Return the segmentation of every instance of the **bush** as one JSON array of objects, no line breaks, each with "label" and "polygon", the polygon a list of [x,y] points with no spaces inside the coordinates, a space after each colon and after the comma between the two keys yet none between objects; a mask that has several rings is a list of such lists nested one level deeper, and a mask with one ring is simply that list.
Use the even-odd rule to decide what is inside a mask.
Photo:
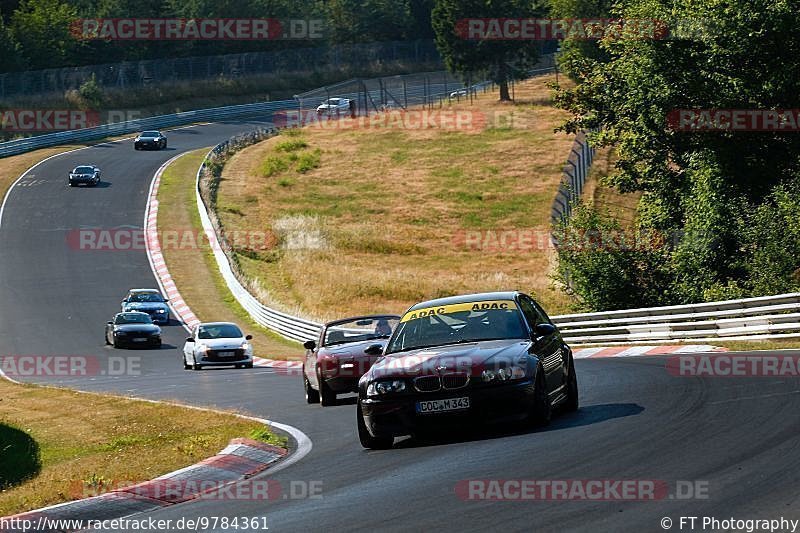
[{"label": "bush", "polygon": [[555,235],[558,242],[557,250],[558,266],[554,277],[577,302],[576,310],[598,311],[661,305],[668,299],[669,293],[662,288],[669,287],[666,242],[652,233],[624,231],[617,222],[603,216],[592,208],[578,204],[573,210],[572,218],[555,228]]},{"label": "bush", "polygon": [[103,93],[102,89],[98,84],[95,75],[92,74],[91,78],[80,85],[78,92],[85,108],[91,108],[96,109],[100,107],[103,99]]},{"label": "bush", "polygon": [[305,152],[299,155],[294,169],[299,173],[305,173],[320,166],[321,158],[321,150],[317,149],[312,152]]}]

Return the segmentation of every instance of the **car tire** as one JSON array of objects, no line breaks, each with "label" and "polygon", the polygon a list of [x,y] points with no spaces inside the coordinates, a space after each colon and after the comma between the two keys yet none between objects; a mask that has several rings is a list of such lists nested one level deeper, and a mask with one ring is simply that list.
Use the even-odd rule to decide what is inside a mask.
[{"label": "car tire", "polygon": [[316,404],[320,402],[320,396],[318,391],[312,388],[308,379],[304,371],[303,373],[303,378],[305,393],[305,397],[308,404]]},{"label": "car tire", "polygon": [[244,365],[242,366],[246,369],[252,369],[254,366],[252,362]]},{"label": "car tire", "polygon": [[134,147],[134,148],[136,151],[140,150],[140,147],[139,146],[135,144]]},{"label": "car tire", "polygon": [[321,373],[318,368],[317,373],[318,383],[319,385],[320,403],[323,407],[333,406],[337,404],[337,395],[330,388],[325,382],[322,378]]},{"label": "car tire", "polygon": [[196,358],[195,360],[193,355],[193,363],[191,368],[195,371],[198,371],[202,370],[202,366],[201,365],[197,363]]},{"label": "car tire", "polygon": [[68,181],[69,186],[71,187],[75,187],[76,185],[75,183],[70,181],[69,183]]},{"label": "car tire", "polygon": [[185,354],[182,354],[182,358],[183,366],[184,370],[191,370],[192,367],[186,361]]},{"label": "car tire", "polygon": [[361,403],[359,399],[357,406],[357,420],[359,441],[364,448],[377,450],[388,449],[392,447],[394,439],[391,437],[373,437],[369,432],[363,419]]},{"label": "car tire", "polygon": [[574,361],[572,355],[570,355],[568,369],[569,374],[567,384],[567,398],[564,404],[564,410],[567,412],[574,412],[578,410],[579,406],[579,393],[576,372],[575,374]]},{"label": "car tire", "polygon": [[113,339],[111,343],[114,349],[119,349],[120,347],[120,343],[118,343],[116,339]]},{"label": "car tire", "polygon": [[530,422],[536,426],[545,426],[549,424],[552,416],[552,407],[546,385],[546,381],[543,366],[540,364],[537,369],[537,374],[534,395],[534,402],[533,409],[530,415]]}]

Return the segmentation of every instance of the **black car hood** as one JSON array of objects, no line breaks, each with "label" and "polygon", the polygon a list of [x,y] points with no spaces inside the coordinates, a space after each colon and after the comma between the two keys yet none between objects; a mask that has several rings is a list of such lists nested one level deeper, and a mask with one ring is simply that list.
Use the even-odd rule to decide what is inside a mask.
[{"label": "black car hood", "polygon": [[410,377],[450,372],[467,373],[473,376],[479,375],[484,369],[498,365],[511,363],[524,360],[531,347],[532,342],[524,339],[503,339],[432,347],[387,355],[377,362],[366,375],[366,379],[381,377]]},{"label": "black car hood", "polygon": [[128,333],[157,333],[161,330],[159,327],[152,324],[145,324],[123,324],[114,326],[114,331],[122,331]]}]

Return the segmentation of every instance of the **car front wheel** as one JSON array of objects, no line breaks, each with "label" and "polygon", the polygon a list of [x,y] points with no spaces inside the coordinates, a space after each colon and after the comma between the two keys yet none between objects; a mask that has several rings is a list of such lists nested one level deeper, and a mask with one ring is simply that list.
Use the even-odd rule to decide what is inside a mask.
[{"label": "car front wheel", "polygon": [[359,399],[357,406],[357,419],[359,440],[362,446],[367,449],[388,449],[392,447],[394,438],[390,437],[375,437],[370,434],[363,419],[361,402]]},{"label": "car front wheel", "polygon": [[545,376],[543,366],[540,364],[537,369],[537,375],[535,385],[533,410],[530,415],[530,422],[537,426],[545,426],[550,423],[552,415],[552,407],[547,389]]},{"label": "car front wheel", "polygon": [[319,403],[320,399],[319,392],[311,387],[310,383],[307,377],[303,371],[303,378],[305,393],[305,397],[308,404],[314,404]]},{"label": "car front wheel", "polygon": [[318,382],[319,386],[320,402],[323,407],[332,406],[336,405],[337,401],[337,395],[330,388],[327,384],[322,377],[320,370],[318,368],[317,373]]},{"label": "car front wheel", "polygon": [[577,377],[575,371],[573,358],[570,356],[568,369],[569,375],[567,385],[567,399],[564,404],[564,409],[568,412],[573,412],[578,410],[579,406],[579,394],[577,381]]}]

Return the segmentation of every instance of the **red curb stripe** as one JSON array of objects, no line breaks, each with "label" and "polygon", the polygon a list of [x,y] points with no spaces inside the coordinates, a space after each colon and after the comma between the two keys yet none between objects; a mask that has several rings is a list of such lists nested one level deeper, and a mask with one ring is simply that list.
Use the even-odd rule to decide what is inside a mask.
[{"label": "red curb stripe", "polygon": [[209,466],[247,476],[260,471],[268,465],[245,457],[234,455],[217,455],[204,460],[198,464]]},{"label": "red curb stripe", "polygon": [[596,353],[591,355],[590,358],[605,357],[610,357],[619,354],[619,353],[628,349],[628,347],[623,346],[619,347],[615,347],[605,348]]}]

